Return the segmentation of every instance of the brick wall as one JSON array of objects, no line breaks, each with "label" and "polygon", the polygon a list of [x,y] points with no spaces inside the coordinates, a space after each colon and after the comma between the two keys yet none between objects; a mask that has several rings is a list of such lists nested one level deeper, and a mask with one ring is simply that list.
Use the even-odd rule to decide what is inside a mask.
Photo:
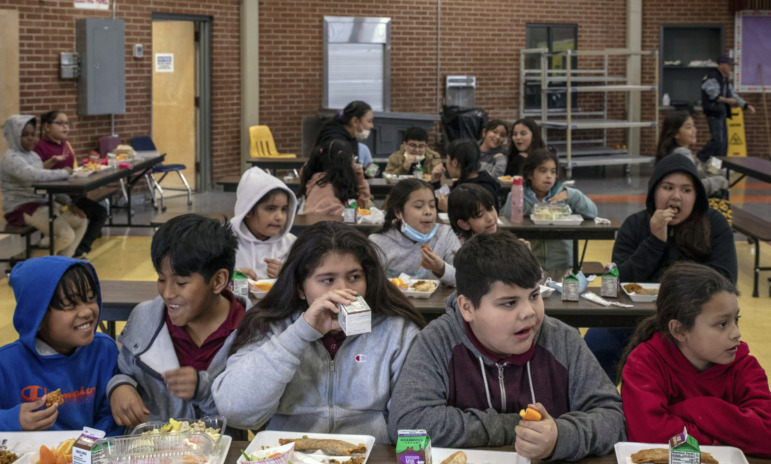
[{"label": "brick wall", "polygon": [[[212,16],[213,49],[212,54],[212,178],[240,172],[240,141],[239,137],[240,101],[239,18],[240,0],[210,0],[198,2],[175,0],[117,0],[117,18],[125,20],[126,113],[115,117],[115,131],[126,144],[132,136],[151,134],[151,93],[152,37],[151,14],[155,12]],[[55,108],[64,110],[73,123],[70,140],[76,153],[81,154],[98,148],[98,137],[111,133],[110,115],[77,116],[77,82],[73,80],[60,80],[58,68],[59,52],[76,51],[75,20],[88,17],[112,18],[112,11],[94,11],[75,9],[72,0],[0,0],[0,8],[18,9],[20,25],[20,112],[38,115]],[[133,58],[132,46],[141,42],[145,48],[144,58]]]},{"label": "brick wall", "polygon": [[[596,49],[626,46],[626,2],[615,0],[549,0],[538,2],[479,0],[475,2],[443,1],[441,15],[441,74],[437,91],[437,2],[425,0],[383,0],[379,2],[303,0],[262,0],[260,4],[260,121],[270,126],[281,151],[298,152],[301,148],[301,116],[314,114],[321,105],[323,88],[323,16],[353,16],[390,17],[392,38],[391,71],[391,110],[401,112],[438,113],[437,94],[444,95],[445,75],[469,74],[477,76],[476,105],[487,110],[491,118],[514,119],[518,117],[519,99],[519,50],[525,46],[525,28],[527,23],[578,23],[578,44],[580,49]],[[733,45],[733,17],[725,0],[670,2],[662,0],[644,0],[643,5],[643,49],[658,49],[660,23],[725,23],[727,49]],[[746,117],[750,152],[756,154],[766,146],[762,115]],[[643,129],[643,154],[653,154],[654,130]],[[623,96],[611,96],[612,117],[623,117]],[[652,96],[643,94],[643,119],[654,118]],[[700,145],[709,138],[703,116],[698,115]],[[624,131],[609,131],[610,144],[623,143]],[[596,108],[598,100],[581,96],[579,106],[589,109]],[[761,101],[757,95],[750,95],[747,100],[761,112]],[[583,58],[578,67],[596,66],[591,58]],[[550,130],[550,138],[560,138],[561,134]],[[624,75],[623,67],[613,66]],[[578,137],[591,135],[573,132]],[[643,80],[653,78],[647,72]]]}]

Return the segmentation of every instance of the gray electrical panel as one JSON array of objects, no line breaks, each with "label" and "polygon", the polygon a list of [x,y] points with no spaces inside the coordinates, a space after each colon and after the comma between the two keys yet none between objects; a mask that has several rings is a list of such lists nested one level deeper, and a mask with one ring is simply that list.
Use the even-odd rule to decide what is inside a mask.
[{"label": "gray electrical panel", "polygon": [[118,114],[125,114],[125,77],[124,20],[88,18],[76,20],[77,50],[80,56],[80,76],[78,86],[78,114],[83,115]]}]

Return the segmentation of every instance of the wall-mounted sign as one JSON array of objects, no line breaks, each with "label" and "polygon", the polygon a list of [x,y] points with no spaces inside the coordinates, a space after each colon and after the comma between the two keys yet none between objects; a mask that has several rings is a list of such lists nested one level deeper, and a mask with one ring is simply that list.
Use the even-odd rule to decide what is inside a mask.
[{"label": "wall-mounted sign", "polygon": [[110,0],[74,0],[74,7],[82,9],[103,10],[108,10],[110,7]]},{"label": "wall-mounted sign", "polygon": [[155,53],[155,72],[167,72],[171,73],[174,72],[174,53]]}]

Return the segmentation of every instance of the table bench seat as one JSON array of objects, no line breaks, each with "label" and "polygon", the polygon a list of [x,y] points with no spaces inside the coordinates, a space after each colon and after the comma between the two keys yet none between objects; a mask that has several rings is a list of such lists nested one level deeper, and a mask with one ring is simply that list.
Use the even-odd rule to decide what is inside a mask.
[{"label": "table bench seat", "polygon": [[732,207],[732,228],[737,231],[747,236],[750,242],[755,244],[755,257],[754,274],[753,297],[759,297],[758,286],[759,272],[771,270],[770,266],[760,267],[760,241],[771,241],[771,222],[750,213],[740,208]]}]

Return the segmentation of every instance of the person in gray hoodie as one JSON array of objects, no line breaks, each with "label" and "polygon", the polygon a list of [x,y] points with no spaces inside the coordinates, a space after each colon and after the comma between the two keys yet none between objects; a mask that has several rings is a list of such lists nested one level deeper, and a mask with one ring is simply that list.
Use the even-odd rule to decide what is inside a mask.
[{"label": "person in gray hoodie", "polygon": [[141,303],[132,311],[125,328],[118,339],[121,345],[118,361],[119,372],[106,386],[114,419],[120,425],[132,427],[149,420],[165,421],[171,418],[194,419],[218,414],[211,392],[211,382],[223,369],[238,326],[245,314],[244,303],[226,288],[234,270],[236,241],[229,223],[194,214],[185,214],[172,219],[159,228],[153,237],[151,251],[153,265],[158,275],[159,296],[152,300]]},{"label": "person in gray hoodie", "polygon": [[[4,123],[4,134],[8,144],[8,149],[0,162],[0,187],[2,191],[2,208],[6,221],[10,224],[20,226],[29,225],[35,227],[44,234],[49,234],[49,210],[45,195],[36,193],[31,184],[38,182],[61,180],[67,179],[72,171],[68,168],[64,169],[45,169],[41,158],[33,151],[36,143],[36,116],[26,115],[13,115]],[[88,221],[84,213],[74,205],[70,197],[66,195],[57,195],[55,209],[62,210],[54,221],[54,252],[59,255],[72,257],[88,226]]]},{"label": "person in gray hoodie", "polygon": [[235,235],[238,241],[238,248],[236,254],[236,269],[255,280],[271,278],[276,278],[284,260],[296,237],[289,232],[293,224],[297,203],[294,193],[280,180],[257,167],[253,167],[243,174],[237,188],[236,196],[235,215],[230,221]]},{"label": "person in gray hoodie", "polygon": [[[394,390],[388,432],[396,440],[398,429],[426,429],[436,446],[457,448],[513,446],[519,455],[529,459],[578,460],[590,454],[602,455],[612,452],[614,444],[625,439],[625,421],[618,392],[587,348],[577,330],[545,315],[539,287],[542,269],[527,246],[508,232],[474,235],[456,254],[455,261],[458,291],[448,299],[447,312],[421,332],[410,353]],[[517,413],[527,407],[540,412],[541,420],[526,420]]]},{"label": "person in gray hoodie", "polygon": [[[218,411],[227,418],[229,426],[244,429],[259,429],[264,426],[269,430],[373,435],[377,442],[389,442],[387,424],[392,391],[413,341],[425,322],[406,297],[388,281],[378,262],[377,251],[364,235],[349,225],[328,221],[314,224],[299,235],[275,284],[263,299],[248,312],[237,332],[225,370],[213,381],[212,392]],[[337,320],[338,305],[353,303],[357,295],[361,295],[371,309],[371,332],[346,336]]]}]

